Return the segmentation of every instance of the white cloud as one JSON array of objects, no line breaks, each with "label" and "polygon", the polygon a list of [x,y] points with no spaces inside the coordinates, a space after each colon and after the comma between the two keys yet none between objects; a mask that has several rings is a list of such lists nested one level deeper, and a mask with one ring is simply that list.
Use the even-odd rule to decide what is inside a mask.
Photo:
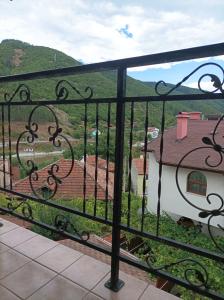
[{"label": "white cloud", "polygon": [[[206,0],[207,6],[203,6],[203,10],[196,11],[201,1],[189,1],[188,6],[183,4],[183,8],[177,3],[180,1],[173,1],[172,6],[166,6],[162,0],[158,0],[153,5],[151,1],[113,1],[99,0],[95,1],[85,0],[40,0],[36,1],[24,0],[0,0],[0,39],[12,38],[22,40],[37,45],[42,45],[58,49],[77,59],[88,63],[149,54],[219,42],[223,41],[224,20],[219,15],[219,10],[224,11],[224,2],[216,0],[212,4]],[[129,31],[133,34],[133,38],[127,38],[119,33],[117,29],[122,28],[128,23]],[[169,69],[170,65],[162,65],[161,66]]]},{"label": "white cloud", "polygon": [[[214,91],[215,89],[212,82],[210,81],[203,81],[201,84],[201,88],[206,91]],[[195,88],[198,89],[198,82],[190,82],[192,83],[183,84],[186,86],[191,88]]]},{"label": "white cloud", "polygon": [[[195,59],[183,61],[168,63],[159,64],[153,65],[149,65],[138,67],[129,68],[128,71],[131,72],[140,72],[145,71],[151,69],[169,69],[174,66],[176,65],[185,63],[185,64],[189,63],[196,62],[202,63],[211,62],[211,57],[207,57],[205,58]],[[217,61],[213,61],[216,63],[220,63],[217,60],[224,60],[224,56],[218,56],[214,59]]]},{"label": "white cloud", "polygon": [[224,55],[220,56],[215,57],[220,60],[224,60]]},{"label": "white cloud", "polygon": [[128,68],[128,72],[140,72],[145,71],[151,69],[169,69],[176,63],[167,63],[163,64],[159,64],[155,65],[144,66],[138,67]]}]

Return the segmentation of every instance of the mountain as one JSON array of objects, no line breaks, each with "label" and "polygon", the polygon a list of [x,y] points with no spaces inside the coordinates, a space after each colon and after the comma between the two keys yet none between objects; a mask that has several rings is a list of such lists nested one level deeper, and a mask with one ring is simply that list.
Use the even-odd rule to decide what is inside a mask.
[{"label": "mountain", "polygon": [[[195,88],[191,88],[186,86],[180,86],[175,89],[175,94],[189,94],[200,93],[200,91],[199,90]],[[170,83],[166,83],[166,88],[165,85],[162,89],[164,92],[169,90],[175,87],[175,85]],[[144,84],[153,89],[155,89],[156,83],[158,82],[143,82]]]},{"label": "mountain", "polygon": [[[168,105],[167,109],[172,112],[176,115],[178,112],[183,111],[198,111],[202,112],[205,116],[211,114],[217,114],[219,115],[224,112],[224,101],[220,100],[212,100],[208,101],[198,100],[197,101],[187,100],[188,101],[184,101],[178,102],[179,101],[170,102]],[[170,95],[175,94],[198,94],[202,93],[199,89],[187,87],[188,86],[180,86],[174,89],[176,90]],[[166,87],[162,87],[161,86],[160,91],[165,93],[166,92],[175,87],[175,85],[174,84],[166,83]],[[156,82],[144,82],[144,84],[151,88],[151,89],[155,90]]]},{"label": "mountain", "polygon": [[[16,74],[80,65],[80,62],[65,54],[57,50],[40,46],[34,46],[24,42],[16,40],[9,39],[3,40],[0,44],[0,76]],[[100,72],[70,76],[63,78],[73,82],[78,90],[83,91],[89,85],[93,90],[94,94],[94,98],[101,97],[113,97],[116,93],[116,73],[111,71],[109,72]],[[221,101],[206,102],[204,101],[185,101],[181,102],[172,102],[166,104],[166,127],[175,124],[175,115],[180,111],[200,110],[205,114],[214,114],[224,110],[224,106]],[[55,99],[55,87],[57,83],[61,78],[51,78],[25,82],[30,88],[33,100],[38,99]],[[67,114],[74,136],[80,131],[83,126],[84,114],[84,109],[83,105],[57,105],[57,113],[62,110]],[[143,82],[127,76],[127,96],[140,96],[155,95],[154,86],[155,88],[155,82]],[[161,103],[150,103],[149,108],[150,112],[149,121],[150,125],[159,127],[161,115]],[[144,120],[143,115],[145,111],[145,103],[135,103],[135,109],[134,120],[138,128],[144,128]],[[26,118],[30,108],[23,107],[23,111],[17,107],[12,110],[12,120],[21,121]],[[88,128],[94,128],[96,121],[96,105],[92,104],[88,106]],[[99,111],[100,126],[105,126],[107,119],[107,104],[99,104]],[[0,86],[0,99],[2,99],[5,92],[13,93],[18,85],[15,83],[5,84]],[[51,117],[42,109],[37,115],[40,122],[45,121],[52,121]],[[195,93],[197,90],[184,87],[179,87],[177,93]],[[127,127],[130,127],[129,123],[131,117],[130,104],[127,104],[126,114],[127,120]],[[112,105],[111,124],[115,125],[115,105]],[[79,96],[74,94],[74,98]]]}]

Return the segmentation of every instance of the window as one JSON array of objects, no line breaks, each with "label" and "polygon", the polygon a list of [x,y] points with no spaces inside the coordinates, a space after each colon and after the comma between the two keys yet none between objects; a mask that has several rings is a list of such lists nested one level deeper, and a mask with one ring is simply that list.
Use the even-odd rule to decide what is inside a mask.
[{"label": "window", "polygon": [[188,175],[187,184],[187,192],[189,192],[200,195],[206,195],[207,186],[207,182],[206,178],[201,172],[197,171],[193,171]]}]

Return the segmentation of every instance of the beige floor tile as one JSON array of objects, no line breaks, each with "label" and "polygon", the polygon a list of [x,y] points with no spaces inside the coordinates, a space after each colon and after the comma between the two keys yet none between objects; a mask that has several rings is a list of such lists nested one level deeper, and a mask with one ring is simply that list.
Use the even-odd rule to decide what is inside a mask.
[{"label": "beige floor tile", "polygon": [[28,300],[81,300],[88,292],[88,291],[75,284],[61,276],[58,276],[55,278],[46,285],[31,296]]},{"label": "beige floor tile", "polygon": [[10,247],[14,247],[22,243],[35,236],[37,235],[33,232],[29,230],[20,227],[13,230],[3,234],[0,237],[0,241]]},{"label": "beige floor tile", "polygon": [[1,280],[1,284],[17,295],[23,299],[25,299],[31,295],[41,287],[51,280],[56,274],[56,273],[40,265],[35,262],[29,262],[28,264]]},{"label": "beige floor tile", "polygon": [[90,293],[86,295],[83,299],[84,300],[100,300],[104,299],[92,293]]},{"label": "beige floor tile", "polygon": [[57,246],[47,252],[36,259],[35,260],[40,263],[56,272],[61,272],[72,264],[83,255],[83,254],[75,250],[69,248],[63,245],[58,244]]},{"label": "beige floor tile", "polygon": [[39,235],[38,235],[34,237],[16,247],[15,246],[15,250],[33,259],[38,257],[47,251],[54,247],[58,245],[58,243]]},{"label": "beige floor tile", "polygon": [[0,299],[3,300],[20,300],[20,298],[19,298],[13,294],[5,288],[1,286],[0,287]]},{"label": "beige floor tile", "polygon": [[10,249],[10,248],[5,245],[1,243],[0,244],[0,254]]},{"label": "beige floor tile", "polygon": [[0,222],[3,223],[3,226],[0,227],[0,235],[10,231],[16,228],[19,228],[19,226],[15,224],[2,219],[0,219]]},{"label": "beige floor tile", "polygon": [[111,300],[137,300],[141,295],[148,285],[149,284],[136,278],[126,274],[122,272],[120,272],[120,279],[124,281],[125,285],[123,286],[119,292],[114,292],[104,286],[105,282],[109,279],[110,276],[108,276],[101,281],[93,290],[94,293],[100,296],[104,299]]},{"label": "beige floor tile", "polygon": [[63,272],[62,271],[62,275],[87,289],[91,289],[101,280],[102,280],[109,271],[110,270],[110,266],[88,256],[84,255],[77,261],[69,267]]},{"label": "beige floor tile", "polygon": [[6,276],[20,268],[31,260],[28,258],[18,253],[13,250],[9,250],[9,251],[1,253],[0,256],[0,278],[2,278]]},{"label": "beige floor tile", "polygon": [[141,297],[140,300],[146,300],[150,299],[157,300],[178,300],[179,298],[175,296],[165,292],[151,285],[150,284]]}]

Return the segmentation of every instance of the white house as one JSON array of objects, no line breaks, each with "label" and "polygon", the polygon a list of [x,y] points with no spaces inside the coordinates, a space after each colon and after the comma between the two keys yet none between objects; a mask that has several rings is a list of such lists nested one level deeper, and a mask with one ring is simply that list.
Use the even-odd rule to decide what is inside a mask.
[{"label": "white house", "polygon": [[[214,130],[219,120],[201,120],[201,112],[182,112],[177,117],[177,123],[176,127],[167,129],[164,133],[164,143],[162,176],[161,205],[161,211],[167,212],[173,219],[178,220],[182,217],[190,219],[196,224],[207,225],[209,216],[203,219],[199,213],[206,210],[210,211],[215,210],[224,209],[222,206],[224,197],[224,163],[221,158],[223,154],[219,152],[219,146],[214,150],[212,143],[223,146],[224,142],[223,133],[224,135],[224,121],[220,122],[216,130]],[[148,143],[149,159],[149,172],[148,201],[147,206],[148,210],[154,213],[157,213],[158,193],[159,167],[160,151],[160,137]],[[220,215],[211,218],[211,225],[219,228],[218,224],[224,228],[224,217]],[[177,173],[177,181],[176,176],[177,167],[182,158],[183,158]],[[207,137],[205,144],[201,139]]]}]

